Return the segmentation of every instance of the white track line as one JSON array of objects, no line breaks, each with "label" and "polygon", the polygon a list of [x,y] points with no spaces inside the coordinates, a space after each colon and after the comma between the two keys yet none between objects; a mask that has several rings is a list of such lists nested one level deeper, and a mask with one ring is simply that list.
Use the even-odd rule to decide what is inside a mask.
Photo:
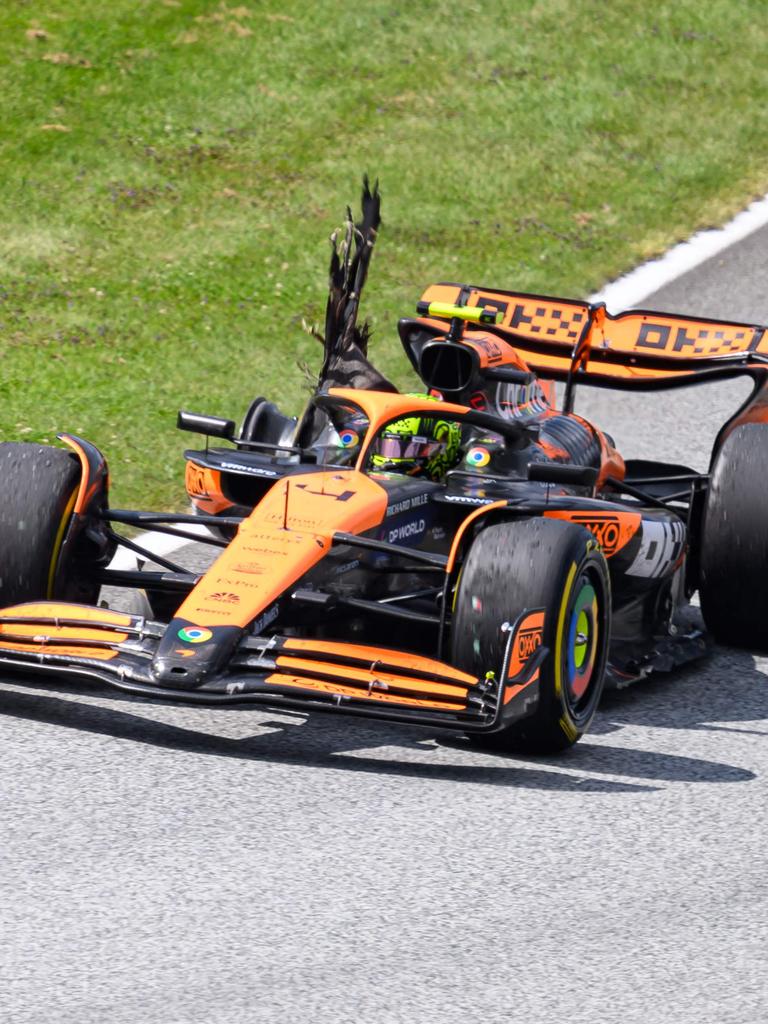
[{"label": "white track line", "polygon": [[[751,204],[721,228],[698,232],[687,241],[675,246],[658,259],[647,262],[607,285],[589,298],[590,302],[605,302],[610,312],[617,313],[637,305],[648,296],[731,245],[741,240],[768,223],[768,195]],[[162,534],[147,533],[139,543],[155,554],[169,555],[190,542]],[[136,566],[136,555],[125,549],[119,549],[110,567],[123,569]],[[206,527],[191,526],[186,528],[204,537],[207,533]]]},{"label": "white track line", "polygon": [[658,259],[646,263],[607,285],[588,300],[592,302],[604,301],[610,312],[615,313],[636,306],[648,296],[731,245],[741,240],[768,223],[768,195],[751,204],[722,228],[698,232],[687,241],[675,246]]}]

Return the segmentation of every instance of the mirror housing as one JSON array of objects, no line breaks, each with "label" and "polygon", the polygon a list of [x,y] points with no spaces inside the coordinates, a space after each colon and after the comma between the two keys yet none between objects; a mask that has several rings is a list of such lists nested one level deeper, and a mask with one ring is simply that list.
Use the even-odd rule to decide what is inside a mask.
[{"label": "mirror housing", "polygon": [[233,440],[235,431],[235,421],[208,415],[195,413],[183,410],[179,410],[177,418],[177,429],[203,434],[207,436],[216,437],[231,441]]},{"label": "mirror housing", "polygon": [[594,488],[599,474],[599,469],[592,467],[545,462],[528,464],[528,480],[556,484]]}]

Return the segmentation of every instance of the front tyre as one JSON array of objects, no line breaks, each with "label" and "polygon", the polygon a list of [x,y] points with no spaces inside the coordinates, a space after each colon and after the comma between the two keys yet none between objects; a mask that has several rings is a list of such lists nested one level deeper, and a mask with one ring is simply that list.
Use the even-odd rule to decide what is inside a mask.
[{"label": "front tyre", "polygon": [[0,607],[36,600],[55,599],[91,602],[97,597],[98,586],[78,582],[73,575],[60,572],[59,560],[66,531],[71,519],[79,488],[81,472],[78,460],[63,449],[27,443],[7,442],[0,444],[0,485],[4,493],[0,506]]},{"label": "front tyre", "polygon": [[476,744],[504,751],[551,753],[569,748],[586,732],[596,711],[603,688],[610,627],[610,585],[606,560],[591,534],[581,526],[541,518],[487,526],[475,539],[463,566],[456,595],[452,631],[452,656],[455,665],[482,678],[489,671],[500,672],[507,636],[501,629],[504,622],[512,623],[526,610],[545,609],[543,643],[550,651],[540,671],[540,698],[534,713],[494,734],[471,736]]}]

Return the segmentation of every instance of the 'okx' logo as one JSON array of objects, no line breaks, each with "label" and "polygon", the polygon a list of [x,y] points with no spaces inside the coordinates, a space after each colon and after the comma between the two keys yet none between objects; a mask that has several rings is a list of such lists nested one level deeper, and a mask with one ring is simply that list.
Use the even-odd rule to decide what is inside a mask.
[{"label": "'okx' logo", "polygon": [[572,522],[582,525],[590,531],[601,546],[606,557],[612,556],[621,545],[621,525],[618,516],[612,515],[577,515],[570,516]]},{"label": "'okx' logo", "polygon": [[517,638],[517,656],[521,662],[525,662],[534,652],[537,648],[541,646],[543,633],[542,628],[536,627],[521,630]]}]

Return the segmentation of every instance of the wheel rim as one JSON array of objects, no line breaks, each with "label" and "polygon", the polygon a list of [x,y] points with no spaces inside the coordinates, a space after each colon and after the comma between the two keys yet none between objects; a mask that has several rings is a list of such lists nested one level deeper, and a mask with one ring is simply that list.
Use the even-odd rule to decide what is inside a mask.
[{"label": "wheel rim", "polygon": [[575,597],[570,610],[566,626],[567,634],[565,676],[565,689],[566,699],[571,710],[578,713],[590,699],[590,684],[593,679],[600,641],[600,611],[597,593],[588,576],[584,575],[578,580],[574,589]]}]

